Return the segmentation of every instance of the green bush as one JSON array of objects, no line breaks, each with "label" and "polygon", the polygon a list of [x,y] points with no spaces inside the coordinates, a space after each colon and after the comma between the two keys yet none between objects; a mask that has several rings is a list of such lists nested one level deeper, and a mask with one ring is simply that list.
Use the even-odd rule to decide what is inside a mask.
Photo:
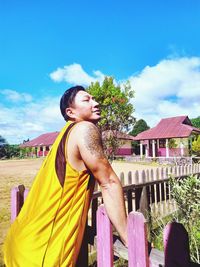
[{"label": "green bush", "polygon": [[158,227],[151,232],[151,236],[150,238],[154,246],[155,247],[160,250],[163,250],[163,233],[165,225],[169,222],[175,221],[183,224],[188,233],[190,245],[190,250],[191,260],[194,262],[200,263],[200,179],[196,176],[191,175],[184,179],[179,179],[171,177],[170,184],[172,192],[171,192],[173,197],[176,202],[178,208],[176,212],[169,217],[162,219],[158,219],[157,223]]},{"label": "green bush", "polygon": [[195,175],[191,175],[184,179],[179,179],[171,178],[170,182],[172,189],[172,195],[176,202],[178,207],[178,211],[176,214],[176,220],[184,225],[188,233],[190,242],[190,249],[191,259],[196,262],[200,263],[200,179]]}]

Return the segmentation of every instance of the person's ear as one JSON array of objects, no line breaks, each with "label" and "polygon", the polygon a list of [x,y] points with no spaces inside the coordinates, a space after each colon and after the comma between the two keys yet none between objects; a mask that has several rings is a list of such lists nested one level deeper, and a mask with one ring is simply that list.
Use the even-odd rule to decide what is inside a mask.
[{"label": "person's ear", "polygon": [[71,107],[67,107],[69,108],[66,108],[65,113],[66,111],[66,115],[70,118],[74,119],[75,118],[73,110]]}]

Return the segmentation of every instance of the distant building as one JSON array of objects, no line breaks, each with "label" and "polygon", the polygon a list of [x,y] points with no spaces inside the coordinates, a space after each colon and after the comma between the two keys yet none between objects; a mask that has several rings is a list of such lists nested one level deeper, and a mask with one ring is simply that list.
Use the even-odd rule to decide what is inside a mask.
[{"label": "distant building", "polygon": [[36,138],[24,143],[19,146],[22,148],[26,148],[26,152],[27,156],[32,157],[43,157],[47,155],[53,144],[55,140],[59,133],[60,132],[52,132],[50,133],[46,133],[41,135]]},{"label": "distant building", "polygon": [[133,143],[134,137],[125,133],[116,131],[112,131],[106,130],[108,131],[104,131],[102,135],[103,140],[111,135],[118,139],[119,140],[121,144],[117,150],[115,151],[115,155],[118,156],[129,156],[133,154],[132,141]]},{"label": "distant building", "polygon": [[[53,132],[49,133],[46,133],[41,135],[36,138],[24,143],[19,146],[22,148],[26,148],[26,155],[29,157],[45,157],[48,153],[52,146],[55,140],[59,133],[60,132]],[[132,150],[132,145],[131,145],[133,138],[134,137],[127,134],[118,132],[117,131],[116,135],[119,140],[122,141],[122,145],[118,148],[115,154],[117,156],[119,156],[132,155],[133,151]],[[110,131],[105,131],[103,134],[103,138],[110,133],[108,132]]]},{"label": "distant building", "polygon": [[179,116],[175,117],[167,118],[161,120],[156,126],[148,130],[142,132],[137,135],[134,139],[136,141],[140,141],[140,156],[151,157],[168,157],[185,156],[189,156],[191,151],[192,142],[200,133],[200,129],[193,127],[191,122],[187,116]]}]

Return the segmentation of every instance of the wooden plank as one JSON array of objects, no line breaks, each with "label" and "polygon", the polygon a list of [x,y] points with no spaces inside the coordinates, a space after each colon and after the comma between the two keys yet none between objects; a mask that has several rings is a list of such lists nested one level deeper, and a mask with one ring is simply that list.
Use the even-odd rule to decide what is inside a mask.
[{"label": "wooden plank", "polygon": [[124,172],[121,172],[120,175],[120,180],[123,187],[125,184],[124,176]]},{"label": "wooden plank", "polygon": [[[113,238],[113,243],[114,255],[120,258],[124,259],[128,261],[128,248],[124,246],[120,239],[117,235],[114,235]],[[164,252],[162,251],[160,251],[154,248],[152,248],[150,252],[150,257],[149,255],[150,263],[150,267],[164,267]],[[97,246],[97,238],[95,235],[94,240],[94,248],[98,247]]]},{"label": "wooden plank", "polygon": [[100,205],[97,211],[97,266],[100,267],[113,267],[113,244],[112,227],[109,219],[107,215],[105,210],[104,205]]},{"label": "wooden plank", "polygon": [[147,186],[145,187],[143,187],[139,203],[139,210],[144,216],[146,219],[149,215],[150,210],[149,195],[149,191]]},{"label": "wooden plank", "polygon": [[18,215],[24,203],[24,197],[25,187],[23,184],[18,186],[19,196],[19,206]]},{"label": "wooden plank", "polygon": [[29,191],[28,189],[25,189],[24,194],[24,202],[26,198],[27,198]]},{"label": "wooden plank", "polygon": [[16,188],[12,188],[11,193],[11,222],[13,222],[17,216],[18,212],[18,200],[17,202],[18,198],[17,196],[18,192],[18,188],[14,187]]},{"label": "wooden plank", "polygon": [[131,267],[149,267],[148,246],[147,241],[146,230],[145,219],[143,215],[141,213],[137,212],[131,212],[128,216],[128,260],[129,258],[128,266]]},{"label": "wooden plank", "polygon": [[[88,256],[89,252],[88,254],[88,230],[86,226],[83,239],[80,250],[76,264],[76,267],[81,267],[83,266],[88,267],[89,262],[87,261],[89,261]],[[87,223],[86,224],[87,226]]]},{"label": "wooden plank", "polygon": [[132,172],[130,170],[128,173],[128,184],[132,184]]},{"label": "wooden plank", "polygon": [[151,251],[150,258],[151,265],[149,266],[154,267],[164,267],[164,252],[158,250],[153,248]]},{"label": "wooden plank", "polygon": [[[114,241],[113,247],[114,251],[114,255],[120,258],[124,259],[128,261],[128,248],[124,246],[122,242],[121,241],[118,236],[114,235],[113,237]],[[152,248],[150,254],[150,263],[151,261],[150,267],[164,267],[164,252],[162,251],[160,251],[154,248]],[[94,247],[96,247],[96,236],[94,239]]]},{"label": "wooden plank", "polygon": [[132,190],[128,190],[127,192],[127,196],[128,208],[128,212],[129,214],[132,210],[133,212],[132,198],[133,198],[132,195]]},{"label": "wooden plank", "polygon": [[141,196],[143,188],[136,188],[135,191],[135,208],[137,211],[140,207],[140,204]]},{"label": "wooden plank", "polygon": [[98,207],[98,198],[97,198],[93,200],[92,203],[92,228],[94,232],[93,234],[96,235],[96,217],[97,219],[96,214]]},{"label": "wooden plank", "polygon": [[179,223],[174,222],[172,223],[167,224],[164,230],[164,243],[165,263],[165,267],[175,267],[179,266],[184,267],[188,267],[190,266],[190,262],[189,243],[188,234],[183,225]]}]

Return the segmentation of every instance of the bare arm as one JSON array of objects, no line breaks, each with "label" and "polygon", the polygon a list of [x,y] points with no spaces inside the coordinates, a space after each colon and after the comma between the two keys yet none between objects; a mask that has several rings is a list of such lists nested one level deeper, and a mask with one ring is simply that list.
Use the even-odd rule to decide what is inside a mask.
[{"label": "bare arm", "polygon": [[78,148],[80,152],[80,155],[83,160],[85,165],[91,171],[98,182],[101,188],[103,198],[105,207],[108,215],[112,223],[116,229],[125,245],[127,245],[127,219],[126,215],[124,199],[122,187],[119,179],[113,170],[107,159],[104,154],[102,144],[101,137],[98,130],[96,126],[88,122],[84,122],[79,128],[79,136],[84,137],[79,139],[78,144]]}]

